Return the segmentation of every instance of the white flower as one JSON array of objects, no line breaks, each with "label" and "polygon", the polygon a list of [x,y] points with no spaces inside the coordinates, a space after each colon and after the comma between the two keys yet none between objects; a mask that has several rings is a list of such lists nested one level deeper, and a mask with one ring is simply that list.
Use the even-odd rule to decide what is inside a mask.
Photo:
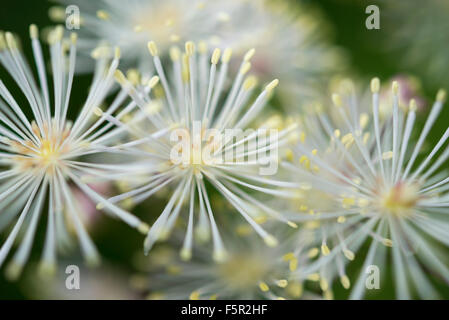
[{"label": "white flower", "polygon": [[[321,239],[322,258],[312,268],[320,268],[327,264],[334,264],[337,258],[338,269],[354,258],[354,254],[368,239],[372,239],[361,273],[351,292],[351,298],[362,298],[365,290],[365,270],[368,265],[377,264],[384,274],[386,247],[391,247],[397,297],[402,298],[411,298],[412,286],[421,298],[436,297],[437,293],[425,274],[431,272],[449,281],[449,272],[437,243],[449,246],[449,225],[447,218],[449,203],[449,180],[443,166],[449,157],[449,149],[445,144],[449,136],[449,128],[434,147],[428,148],[425,143],[428,135],[439,115],[445,99],[445,91],[440,91],[422,130],[418,130],[415,120],[416,103],[411,99],[409,110],[401,110],[398,101],[398,83],[393,81],[393,96],[392,111],[388,117],[379,118],[379,79],[372,79],[372,112],[360,113],[365,108],[357,104],[357,98],[352,94],[343,95],[333,94],[333,100],[340,116],[338,122],[321,112],[305,117],[302,126],[306,136],[302,144],[297,145],[294,152],[300,159],[300,166],[285,162],[284,166],[308,180],[312,188],[325,195],[312,214],[299,216],[298,221],[319,220],[318,233]],[[347,257],[341,260],[338,256]]]},{"label": "white flower", "polygon": [[[219,264],[211,260],[207,248],[198,248],[189,262],[182,261],[173,254],[173,250],[163,247],[156,247],[151,261],[138,261],[138,268],[140,272],[131,279],[134,287],[149,291],[148,299],[207,299],[312,299],[320,296],[304,288],[304,281],[315,280],[316,275],[300,273],[309,262],[307,252],[295,249],[286,241],[275,248],[267,248],[252,234],[242,236],[229,233],[228,246],[228,258]],[[292,269],[296,272],[295,280],[291,279]],[[295,250],[299,258],[293,257],[291,250]]]},{"label": "white flower", "polygon": [[[119,58],[118,50],[112,61],[99,57],[91,89],[78,117],[73,123],[67,119],[75,65],[77,34],[72,34],[68,43],[63,38],[63,27],[57,27],[49,33],[50,57],[53,78],[54,98],[50,97],[43,55],[36,26],[31,25],[30,30],[33,50],[39,81],[38,85],[13,35],[8,32],[0,35],[0,61],[15,81],[26,99],[27,105],[19,105],[4,84],[0,80],[0,182],[1,229],[14,225],[0,251],[0,266],[4,262],[18,236],[19,232],[23,232],[23,238],[7,270],[8,277],[14,278],[18,276],[29,257],[40,216],[46,205],[48,208],[46,238],[41,263],[42,271],[55,271],[57,246],[62,247],[69,237],[68,228],[69,223],[74,229],[87,262],[92,264],[98,261],[97,251],[86,231],[78,212],[79,206],[75,199],[73,185],[84,193],[95,203],[100,202],[110,213],[143,232],[147,232],[148,226],[132,215],[111,204],[85,183],[94,177],[98,181],[107,181],[120,178],[124,170],[120,164],[107,164],[90,162],[85,156],[103,153],[105,146],[116,142],[122,133],[101,119],[92,122],[92,110],[102,103],[114,82],[113,74],[117,67]],[[118,96],[111,104],[111,108],[117,108],[126,96]],[[31,114],[34,120],[30,121],[25,113]]]},{"label": "white flower", "polygon": [[[264,196],[289,197],[290,193],[281,188],[291,184],[263,176],[264,170],[277,169],[278,158],[277,149],[287,143],[294,125],[272,135],[267,124],[256,131],[243,131],[261,112],[272,91],[278,85],[278,80],[271,81],[255,100],[250,99],[257,80],[252,76],[246,77],[254,49],[246,54],[228,95],[223,95],[231,52],[226,48],[221,59],[221,64],[218,69],[221,50],[215,48],[208,67],[208,53],[201,49],[198,56],[193,42],[187,42],[185,55],[175,48],[170,51],[173,66],[168,79],[161,62],[155,42],[149,42],[148,46],[158,75],[139,83],[134,73],[128,79],[120,72],[116,73],[117,80],[140,107],[128,121],[123,122],[109,110],[103,112],[96,110],[106,119],[136,136],[135,141],[112,147],[137,160],[129,172],[129,180],[133,181],[135,175],[142,180],[140,186],[108,200],[115,203],[130,198],[137,203],[146,199],[164,187],[174,186],[165,208],[151,228],[145,242],[145,251],[148,252],[157,240],[167,238],[174,226],[184,203],[188,203],[188,224],[185,240],[181,254],[184,259],[190,259],[194,226],[199,239],[208,240],[211,233],[214,246],[214,258],[219,261],[225,259],[225,251],[212,209],[206,183],[210,183],[242,216],[271,247],[278,242],[255,221],[256,217],[267,216],[295,226],[275,210],[267,206],[255,196],[254,192]],[[159,80],[164,90],[160,94]],[[200,211],[196,220],[195,211]],[[231,136],[237,131],[237,136]]]},{"label": "white flower", "polygon": [[[223,49],[229,47],[239,54],[243,54],[249,47],[254,47],[258,53],[253,62],[254,72],[265,81],[278,77],[284,81],[280,93],[287,98],[290,103],[297,103],[297,100],[315,97],[320,92],[315,89],[325,81],[324,77],[333,72],[342,70],[344,66],[343,56],[340,50],[328,44],[326,35],[329,28],[316,10],[304,5],[290,4],[286,1],[244,0],[210,0],[206,1],[176,0],[146,0],[72,1],[64,0],[63,3],[79,6],[81,18],[80,40],[83,53],[95,55],[105,50],[102,44],[117,45],[123,51],[122,63],[128,67],[137,66],[143,73],[152,68],[148,64],[146,44],[150,39],[157,43],[162,56],[166,56],[170,47],[189,40]],[[55,7],[50,12],[52,17],[57,20],[66,19],[64,9]]]}]

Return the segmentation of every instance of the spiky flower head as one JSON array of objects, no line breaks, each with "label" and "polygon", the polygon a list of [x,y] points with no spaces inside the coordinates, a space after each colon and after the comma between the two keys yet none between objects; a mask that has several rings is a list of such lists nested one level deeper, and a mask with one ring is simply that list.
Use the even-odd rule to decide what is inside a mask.
[{"label": "spiky flower head", "polygon": [[[217,263],[210,259],[207,248],[198,248],[189,263],[178,258],[171,248],[162,246],[155,248],[153,259],[136,259],[136,267],[140,272],[131,278],[133,286],[147,293],[147,299],[190,299],[194,300],[223,299],[309,299],[320,298],[317,294],[304,287],[306,281],[316,281],[316,274],[301,273],[309,263],[309,259],[305,251],[301,252],[290,244],[297,246],[297,242],[293,243],[285,241],[275,248],[266,248],[254,234],[239,235],[229,234],[228,245],[228,256],[225,261]],[[295,271],[295,279],[291,279],[292,271]],[[293,250],[298,254],[293,258]],[[228,234],[224,237],[228,239]]]},{"label": "spiky flower head", "polygon": [[[444,164],[449,156],[449,148],[445,147],[449,134],[449,128],[434,147],[426,146],[426,140],[441,111],[446,95],[441,89],[422,129],[415,124],[416,112],[416,102],[412,99],[408,110],[400,109],[398,101],[399,85],[393,81],[391,114],[383,119],[379,117],[379,99],[380,81],[376,78],[371,81],[372,100],[371,111],[359,112],[368,109],[358,104],[357,97],[352,94],[334,94],[332,99],[342,121],[335,122],[333,118],[321,112],[307,117],[302,126],[305,132],[314,132],[296,146],[295,155],[302,160],[299,166],[289,163],[283,165],[309,181],[312,188],[327,195],[312,216],[303,216],[297,220],[318,220],[322,243],[321,250],[323,258],[315,266],[319,267],[333,262],[336,257],[346,255],[345,264],[354,258],[354,254],[347,255],[345,251],[355,252],[362,244],[371,239],[370,248],[364,262],[362,274],[368,265],[377,264],[385,272],[382,256],[387,247],[391,247],[397,296],[402,299],[412,297],[413,287],[421,298],[435,296],[436,292],[421,266],[447,280],[449,276],[449,271],[444,263],[438,244],[448,245],[448,226],[447,217],[449,200],[447,174],[444,170]],[[351,298],[361,298],[365,290],[365,276],[360,276],[351,292]]]},{"label": "spiky flower head", "polygon": [[[123,63],[129,67],[136,66],[144,73],[152,69],[147,59],[146,44],[150,38],[157,43],[162,57],[166,57],[171,46],[180,44],[191,39],[199,44],[199,49],[208,47],[231,48],[238,54],[244,54],[248,47],[253,47],[259,52],[254,61],[254,73],[265,82],[277,77],[286,81],[277,93],[291,103],[300,99],[313,98],[321,92],[316,88],[324,85],[326,75],[343,70],[345,63],[342,51],[328,44],[329,29],[324,20],[314,7],[297,4],[293,5],[286,1],[246,0],[225,0],[196,1],[182,0],[154,1],[138,0],[128,1],[125,6],[121,0],[105,1],[63,1],[64,4],[78,6],[81,17],[80,31],[83,51],[86,56],[106,52],[104,44],[120,46],[123,52]],[[51,8],[51,16],[57,20],[66,19],[64,8]],[[230,65],[238,67],[238,62]]]},{"label": "spiky flower head", "polygon": [[167,205],[152,226],[145,242],[146,253],[150,250],[156,241],[167,238],[172,230],[185,202],[188,208],[188,226],[181,255],[185,260],[191,257],[194,229],[198,239],[207,241],[211,234],[214,246],[214,258],[219,261],[225,259],[226,255],[211,204],[207,185],[211,186],[225,198],[257,232],[270,247],[276,245],[277,240],[263,229],[256,221],[261,218],[273,218],[295,226],[275,210],[265,205],[258,197],[264,195],[287,197],[291,194],[279,188],[290,185],[270,176],[277,172],[278,149],[288,142],[295,126],[291,125],[281,130],[273,129],[268,121],[256,130],[246,129],[260,113],[279,80],[269,82],[255,100],[251,97],[257,82],[255,76],[247,76],[253,51],[245,56],[228,94],[224,94],[231,51],[226,49],[220,59],[220,49],[215,49],[209,60],[208,53],[200,50],[198,55],[193,42],[186,42],[184,54],[177,48],[172,49],[170,77],[166,76],[155,42],[150,41],[148,45],[158,75],[136,82],[134,77],[126,77],[120,72],[115,73],[117,80],[139,107],[128,122],[121,121],[123,114],[116,116],[109,110],[102,113],[102,117],[127,130],[134,137],[134,141],[114,147],[136,161],[129,171],[130,182],[136,174],[141,181],[139,186],[108,200],[116,202],[131,198],[137,204],[163,188],[172,188]]},{"label": "spiky flower head", "polygon": [[[106,152],[104,148],[119,138],[121,133],[102,120],[93,120],[93,110],[102,103],[114,82],[113,76],[118,64],[119,54],[117,49],[114,59],[99,57],[91,89],[79,115],[74,122],[66,119],[70,105],[76,55],[76,33],[71,34],[70,39],[65,39],[63,27],[57,27],[49,33],[50,59],[53,77],[54,97],[50,97],[42,50],[38,37],[38,28],[31,24],[30,32],[37,73],[39,77],[39,86],[32,75],[32,71],[19,48],[16,38],[10,32],[0,33],[0,61],[17,84],[25,98],[26,104],[19,105],[16,99],[0,80],[0,156],[1,168],[0,205],[2,212],[2,229],[12,225],[12,229],[0,250],[0,266],[4,262],[20,232],[24,235],[20,245],[12,259],[7,270],[8,277],[16,278],[20,273],[30,254],[39,220],[44,207],[48,206],[46,238],[41,263],[42,271],[54,271],[56,263],[56,252],[69,238],[68,223],[73,226],[84,256],[89,264],[96,264],[99,259],[97,251],[86,231],[78,212],[79,206],[75,199],[73,186],[85,193],[95,203],[100,202],[112,214],[144,233],[148,231],[148,226],[132,215],[111,204],[85,182],[94,176],[98,181],[107,181],[121,176],[121,165],[88,161],[90,156]],[[115,108],[119,106],[124,97],[117,97],[111,106]]]}]

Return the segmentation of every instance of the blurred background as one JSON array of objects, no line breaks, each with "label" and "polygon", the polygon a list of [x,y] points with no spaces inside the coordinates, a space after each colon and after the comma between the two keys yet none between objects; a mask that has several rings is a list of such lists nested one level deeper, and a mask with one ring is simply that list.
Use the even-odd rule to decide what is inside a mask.
[{"label": "blurred background", "polygon": [[[330,42],[346,52],[349,67],[345,74],[355,78],[359,86],[368,88],[369,80],[375,75],[385,82],[395,77],[403,77],[411,80],[415,93],[425,101],[432,101],[439,87],[449,90],[449,35],[448,31],[449,11],[449,1],[434,0],[423,3],[417,1],[347,0],[305,0],[300,2],[312,5],[321,11],[322,17],[330,27]],[[142,236],[121,222],[109,219],[103,215],[97,215],[90,227],[90,233],[103,257],[104,263],[98,269],[83,271],[90,283],[88,293],[83,296],[72,295],[63,289],[63,280],[60,288],[47,285],[34,279],[33,272],[33,263],[29,264],[22,279],[13,283],[7,281],[0,271],[0,299],[85,298],[142,298],[138,290],[139,282],[135,274],[136,253],[141,253],[143,240]],[[48,15],[48,9],[55,4],[47,1],[7,0],[2,2],[0,14],[0,30],[12,31],[21,38],[25,55],[32,60],[32,54],[29,42],[29,26],[32,22],[42,28],[53,24]],[[91,75],[80,75],[76,80],[71,102],[71,113],[75,114],[84,101],[91,79]],[[380,29],[368,30],[365,25],[368,14],[364,11],[369,4],[377,5],[380,9]],[[160,212],[164,201],[155,199],[151,204],[142,205],[134,210],[145,220],[151,221],[151,212]],[[431,139],[437,140],[448,125],[449,108],[445,107],[431,134]],[[31,262],[38,261],[42,246],[45,228],[40,228]],[[381,293],[372,298],[390,298],[394,295],[387,281]],[[7,87],[12,87],[12,81],[3,68],[0,68],[0,77]],[[63,257],[60,261],[61,266],[72,264],[82,265],[81,260],[72,256],[66,261]],[[342,290],[337,290],[334,298],[346,298],[346,293]],[[448,289],[442,288],[444,295],[449,298]],[[6,235],[1,235],[0,244],[4,241]],[[64,269],[58,275],[64,278]],[[400,3],[393,7],[389,2]],[[41,227],[45,226],[45,222],[41,221]]]}]

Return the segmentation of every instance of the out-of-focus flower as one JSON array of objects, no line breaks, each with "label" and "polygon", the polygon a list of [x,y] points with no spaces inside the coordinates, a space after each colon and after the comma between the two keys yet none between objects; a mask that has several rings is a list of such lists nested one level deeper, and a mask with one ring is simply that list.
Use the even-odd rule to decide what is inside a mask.
[{"label": "out-of-focus flower", "polygon": [[[279,93],[296,107],[299,99],[311,98],[318,94],[317,87],[322,86],[326,76],[333,72],[343,70],[344,60],[341,50],[328,44],[329,28],[316,9],[300,4],[291,4],[286,1],[244,0],[221,0],[199,1],[180,0],[158,1],[132,0],[125,3],[121,0],[107,1],[62,1],[68,4],[79,5],[81,17],[80,42],[83,53],[95,55],[104,50],[103,44],[119,46],[123,52],[123,60],[126,66],[136,66],[143,72],[152,69],[148,64],[146,44],[149,40],[157,42],[162,56],[167,56],[170,46],[190,40],[223,49],[230,46],[239,56],[249,48],[254,47],[258,53],[253,62],[253,70],[264,82],[276,78],[282,79],[284,84]],[[51,8],[51,16],[56,19],[65,18],[64,9]]]},{"label": "out-of-focus flower", "polygon": [[[89,161],[88,157],[106,152],[105,147],[117,141],[123,133],[102,120],[92,121],[92,110],[101,104],[114,82],[113,75],[118,65],[119,55],[118,50],[112,60],[100,57],[97,63],[91,90],[77,119],[73,123],[67,119],[76,58],[76,34],[72,34],[68,42],[63,37],[63,27],[57,27],[49,34],[50,58],[53,76],[54,98],[50,98],[43,54],[39,40],[37,26],[31,25],[30,31],[40,87],[35,81],[32,72],[18,46],[17,41],[11,33],[0,34],[0,61],[15,81],[26,99],[27,105],[19,106],[16,100],[4,84],[0,80],[0,166],[0,205],[2,212],[1,229],[14,225],[0,250],[0,266],[4,262],[21,230],[23,238],[7,269],[7,275],[11,278],[18,277],[30,254],[39,219],[44,207],[48,205],[47,228],[46,237],[41,262],[41,271],[53,272],[56,266],[56,252],[69,238],[67,227],[68,220],[74,228],[87,263],[94,264],[98,262],[98,253],[85,228],[78,213],[79,207],[74,197],[72,185],[80,190],[96,203],[100,202],[110,214],[121,219],[146,234],[148,226],[132,215],[110,203],[85,182],[94,177],[97,182],[118,179],[123,173],[122,165]],[[121,94],[111,103],[111,108],[118,108],[127,95]],[[30,121],[24,112],[31,112],[34,120]]]},{"label": "out-of-focus flower", "polygon": [[390,44],[387,45],[389,49],[399,53],[406,53],[401,55],[401,62],[408,70],[412,70],[418,74],[426,77],[426,83],[434,85],[449,85],[449,78],[446,71],[449,67],[449,62],[447,58],[447,53],[449,49],[449,34],[444,31],[449,29],[449,22],[447,18],[449,14],[449,3],[445,0],[433,0],[427,1],[425,7],[420,6],[421,2],[417,0],[409,1],[384,1],[384,6],[382,10],[382,19],[385,22],[382,27],[388,30]]},{"label": "out-of-focus flower", "polygon": [[[393,99],[389,116],[381,118],[379,114],[380,84],[378,79],[373,79],[371,84],[372,96],[372,111],[358,104],[353,91],[345,95],[333,94],[333,102],[341,118],[336,123],[333,118],[321,112],[306,117],[302,124],[305,136],[293,151],[295,160],[299,158],[300,166],[285,162],[283,166],[310,182],[310,187],[327,195],[312,213],[298,217],[298,221],[319,220],[318,231],[321,237],[321,257],[312,268],[320,268],[327,264],[335,264],[334,260],[343,254],[347,259],[341,262],[354,259],[354,252],[370,238],[371,244],[365,259],[363,270],[369,265],[376,264],[384,271],[386,247],[391,247],[396,293],[399,298],[410,298],[415,289],[420,298],[437,297],[437,293],[427,276],[428,271],[449,281],[449,272],[439,245],[449,245],[447,212],[449,205],[449,180],[443,166],[449,157],[449,148],[444,147],[449,135],[449,128],[433,148],[427,149],[425,144],[428,134],[438,117],[446,96],[444,91],[440,91],[422,130],[418,131],[415,125],[416,102],[412,99],[408,111],[399,107],[399,82],[393,82]],[[351,292],[351,298],[362,298],[365,290],[365,278],[363,273],[356,281]]]},{"label": "out-of-focus flower", "polygon": [[[188,202],[189,214],[186,236],[181,254],[184,259],[189,259],[191,255],[194,229],[198,238],[207,241],[211,234],[214,246],[214,258],[220,262],[226,255],[214,215],[206,183],[210,184],[230,203],[264,240],[270,246],[276,246],[277,240],[263,229],[256,221],[259,216],[270,217],[295,227],[295,225],[282,217],[281,213],[267,206],[254,195],[265,196],[287,197],[291,194],[281,188],[290,184],[268,176],[275,173],[278,161],[277,150],[291,140],[295,125],[273,132],[268,122],[256,130],[244,131],[259,115],[279,80],[271,81],[255,100],[250,99],[257,82],[255,76],[246,76],[254,50],[246,54],[228,95],[223,94],[231,52],[228,48],[224,51],[219,69],[220,49],[215,49],[208,67],[208,54],[200,48],[198,56],[193,42],[186,42],[186,51],[183,55],[177,47],[171,50],[172,76],[167,78],[154,42],[148,43],[158,75],[141,82],[133,76],[127,78],[120,72],[116,73],[117,80],[130,95],[140,108],[127,122],[122,122],[112,115],[110,110],[96,112],[104,118],[127,130],[136,137],[134,141],[112,147],[134,158],[137,163],[129,170],[130,180],[134,174],[143,180],[140,186],[110,199],[114,203],[128,198],[138,203],[148,198],[162,188],[173,186],[167,205],[151,228],[145,242],[145,249],[147,253],[156,241],[168,237],[174,226],[184,203]],[[199,209],[198,222],[195,222],[194,214],[197,204]],[[163,95],[156,93],[162,89],[157,84],[162,83]]]},{"label": "out-of-focus flower", "polygon": [[[166,247],[159,247],[154,249],[153,261],[157,260],[157,264],[153,263],[143,268],[140,262],[140,274],[133,277],[132,282],[137,289],[147,292],[147,299],[190,299],[194,300],[203,299],[296,299],[301,298],[308,299],[320,297],[318,295],[304,288],[304,281],[316,280],[316,274],[307,274],[302,272],[309,262],[307,252],[297,247],[290,246],[287,241],[274,248],[265,248],[253,234],[243,236],[232,235],[226,241],[228,245],[228,256],[226,260],[219,263],[212,261],[208,252],[205,248],[197,248],[190,262],[181,261],[174,252]],[[291,279],[292,271],[295,271],[295,280]],[[292,249],[298,254],[293,257]],[[295,242],[295,246],[299,244]]]}]

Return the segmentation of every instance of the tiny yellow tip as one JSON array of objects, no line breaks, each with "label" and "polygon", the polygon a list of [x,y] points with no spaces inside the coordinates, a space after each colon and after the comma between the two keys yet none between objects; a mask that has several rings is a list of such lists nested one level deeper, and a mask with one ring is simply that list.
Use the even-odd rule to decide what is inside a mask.
[{"label": "tiny yellow tip", "polygon": [[392,247],[393,245],[393,241],[390,239],[384,238],[382,241],[383,244],[388,247]]},{"label": "tiny yellow tip", "polygon": [[246,53],[244,57],[244,61],[248,62],[254,55],[255,53],[255,48],[250,49],[247,53]]},{"label": "tiny yellow tip", "polygon": [[148,84],[148,85],[150,88],[154,88],[158,83],[159,81],[159,77],[157,76],[153,76],[150,80]]},{"label": "tiny yellow tip", "polygon": [[116,70],[114,73],[114,76],[117,82],[122,85],[126,84],[126,78],[124,74],[120,70]]},{"label": "tiny yellow tip", "polygon": [[150,53],[153,57],[158,55],[158,50],[155,42],[153,41],[149,41],[147,45]]},{"label": "tiny yellow tip", "polygon": [[257,78],[254,76],[248,76],[250,77],[246,78],[243,84],[243,88],[248,91],[253,89],[257,84]]},{"label": "tiny yellow tip", "polygon": [[114,49],[114,58],[116,59],[120,59],[121,53],[121,51],[119,47],[117,45]]},{"label": "tiny yellow tip", "polygon": [[279,82],[279,80],[277,79],[272,80],[265,88],[265,91],[269,92],[274,89],[274,88],[278,86]]},{"label": "tiny yellow tip", "polygon": [[77,33],[73,32],[70,35],[70,40],[73,45],[75,45],[77,43],[78,35]]},{"label": "tiny yellow tip", "polygon": [[330,254],[330,250],[328,246],[325,244],[324,243],[321,247],[321,251],[324,256],[326,256]]},{"label": "tiny yellow tip", "polygon": [[397,81],[393,81],[392,86],[392,90],[394,95],[397,95],[399,90],[399,85]]},{"label": "tiny yellow tip", "polygon": [[230,61],[232,54],[232,49],[228,48],[227,47],[224,51],[222,58],[222,63],[228,63]]},{"label": "tiny yellow tip", "polygon": [[266,244],[270,247],[274,247],[278,245],[278,240],[274,237],[272,235],[268,235],[264,237],[264,240]]},{"label": "tiny yellow tip", "polygon": [[191,41],[187,41],[185,44],[185,51],[188,56],[192,56],[194,54],[195,50],[195,46],[193,42]]},{"label": "tiny yellow tip", "polygon": [[342,285],[345,289],[349,289],[350,287],[350,282],[349,278],[345,275],[341,276],[340,280]]},{"label": "tiny yellow tip", "polygon": [[259,286],[260,290],[264,292],[268,292],[269,291],[269,287],[266,283],[261,281],[260,283],[259,281]]},{"label": "tiny yellow tip", "polygon": [[379,78],[376,77],[371,80],[371,89],[372,93],[378,93],[380,89],[380,82]]},{"label": "tiny yellow tip", "polygon": [[249,62],[245,62],[242,66],[240,70],[240,72],[243,76],[244,75],[249,71],[251,67],[251,63]]},{"label": "tiny yellow tip", "polygon": [[174,46],[170,48],[170,57],[172,61],[177,61],[179,60],[181,55],[180,50],[177,46]]},{"label": "tiny yellow tip", "polygon": [[[93,110],[93,112],[96,116],[101,117],[103,115],[103,111],[98,107],[95,107]],[[97,209],[99,205],[103,205],[100,203],[97,205]]]},{"label": "tiny yellow tip", "polygon": [[96,14],[98,18],[103,20],[107,20],[109,19],[109,15],[106,11],[102,10],[98,10],[96,13]]},{"label": "tiny yellow tip", "polygon": [[298,229],[298,225],[296,223],[289,221],[286,223],[291,227],[296,229],[297,227]]},{"label": "tiny yellow tip", "polygon": [[412,112],[416,112],[417,108],[417,104],[415,99],[411,99],[409,105],[409,111]]},{"label": "tiny yellow tip", "polygon": [[332,100],[335,106],[340,107],[344,104],[343,103],[340,95],[336,93],[335,93],[333,94],[332,95]]},{"label": "tiny yellow tip", "polygon": [[214,49],[211,60],[211,63],[215,65],[218,63],[221,53],[221,50],[219,48],[215,48],[217,49]]},{"label": "tiny yellow tip", "polygon": [[148,233],[150,229],[149,225],[146,223],[142,222],[138,225],[137,229],[139,232],[145,235],[148,234]]},{"label": "tiny yellow tip", "polygon": [[436,96],[437,101],[441,102],[445,102],[446,98],[446,91],[444,89],[440,89],[437,94],[437,98]]},{"label": "tiny yellow tip", "polygon": [[35,24],[31,24],[29,28],[30,36],[33,40],[34,39],[38,38],[38,29],[36,25]]}]

